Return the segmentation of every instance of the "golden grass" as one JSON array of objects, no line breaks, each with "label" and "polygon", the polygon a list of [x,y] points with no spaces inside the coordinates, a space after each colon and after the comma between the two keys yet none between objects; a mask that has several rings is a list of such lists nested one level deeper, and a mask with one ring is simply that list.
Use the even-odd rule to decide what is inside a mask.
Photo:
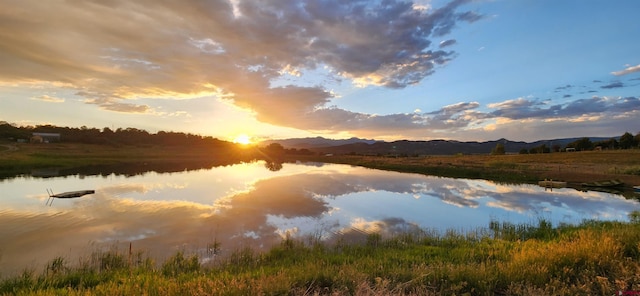
[{"label": "golden grass", "polygon": [[552,153],[542,154],[481,155],[442,155],[419,157],[387,157],[346,155],[327,157],[306,157],[311,160],[333,163],[341,163],[381,169],[421,173],[451,177],[481,178],[499,181],[528,182],[535,182],[546,179],[561,180],[576,184],[600,180],[619,179],[631,186],[640,184],[640,150],[618,150]]},{"label": "golden grass", "polygon": [[[126,264],[122,255],[110,254],[107,261],[116,263],[109,269],[97,269],[89,264],[80,269],[66,267],[64,260],[55,259],[47,267],[48,273],[41,276],[28,273],[0,281],[0,294],[5,295],[455,295],[611,295],[619,291],[640,289],[637,285],[640,279],[640,225],[635,222],[627,223],[588,221],[579,226],[544,227],[536,230],[536,226],[516,227],[525,234],[525,240],[496,238],[490,230],[471,235],[451,232],[443,235],[413,233],[387,239],[374,235],[367,243],[351,245],[340,244],[331,246],[317,242],[311,245],[288,238],[282,244],[265,253],[240,250],[229,258],[206,268],[194,264],[195,257],[188,257],[179,253],[157,268],[143,260],[143,264]],[[505,224],[497,223],[494,228]]]}]

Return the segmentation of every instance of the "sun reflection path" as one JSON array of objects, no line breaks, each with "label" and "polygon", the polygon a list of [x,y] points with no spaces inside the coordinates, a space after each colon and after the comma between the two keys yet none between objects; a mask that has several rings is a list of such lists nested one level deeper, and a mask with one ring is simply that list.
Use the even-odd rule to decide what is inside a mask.
[{"label": "sun reflection path", "polygon": [[[220,253],[230,252],[239,246],[258,246],[266,248],[278,243],[288,234],[298,237],[314,237],[330,240],[337,235],[359,238],[374,230],[387,233],[420,229],[470,229],[488,226],[491,219],[504,219],[514,223],[530,223],[542,215],[556,222],[578,223],[583,219],[626,220],[628,212],[640,209],[640,203],[602,192],[583,192],[567,188],[548,192],[534,185],[507,185],[481,180],[456,179],[382,171],[342,165],[314,163],[285,164],[278,172],[265,170],[263,163],[258,162],[197,171],[167,174],[149,174],[129,178],[95,177],[37,180],[24,179],[0,184],[0,190],[22,198],[0,200],[0,244],[3,253],[0,270],[14,266],[20,270],[27,264],[39,264],[58,256],[75,256],[98,247],[132,243],[135,248],[146,250],[161,258],[179,250],[195,253],[205,252],[211,244],[220,244]],[[94,197],[59,203],[52,207],[45,207],[34,188],[70,186],[86,183],[97,189]]]}]

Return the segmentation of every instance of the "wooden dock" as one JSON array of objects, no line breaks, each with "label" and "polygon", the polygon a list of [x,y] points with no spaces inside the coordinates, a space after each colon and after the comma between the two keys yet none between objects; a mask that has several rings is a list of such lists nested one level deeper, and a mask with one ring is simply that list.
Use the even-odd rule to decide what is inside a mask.
[{"label": "wooden dock", "polygon": [[546,188],[563,188],[567,186],[567,182],[562,181],[544,180],[538,182],[539,186]]}]

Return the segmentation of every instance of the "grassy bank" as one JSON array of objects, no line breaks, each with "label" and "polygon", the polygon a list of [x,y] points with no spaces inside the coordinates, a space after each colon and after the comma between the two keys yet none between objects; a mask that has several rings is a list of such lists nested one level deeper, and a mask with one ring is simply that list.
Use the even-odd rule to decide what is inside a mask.
[{"label": "grassy bank", "polygon": [[[484,179],[505,182],[535,182],[545,179],[561,180],[576,184],[608,179],[620,179],[629,185],[640,185],[640,150],[616,150],[563,153],[501,155],[455,155],[412,157],[395,157],[344,155],[329,156],[291,155],[281,155],[277,158],[289,161],[314,161],[354,165],[378,169],[433,175],[447,177]],[[99,166],[125,164],[137,166],[153,164],[174,164],[190,163],[192,167],[224,165],[266,157],[253,148],[241,147],[226,147],[219,149],[204,147],[174,146],[170,147],[141,145],[135,146],[118,146],[58,143],[54,144],[30,144],[2,143],[0,154],[0,177],[8,177],[20,174],[28,174],[32,169],[51,168],[69,169],[90,166]]]},{"label": "grassy bank", "polygon": [[468,233],[450,232],[438,234],[427,231],[408,233],[385,239],[377,234],[370,234],[360,243],[345,244],[339,242],[329,245],[317,241],[286,239],[278,246],[265,253],[257,253],[249,249],[238,250],[213,264],[201,266],[196,258],[179,253],[159,265],[140,253],[133,254],[113,252],[98,254],[81,262],[80,266],[72,266],[63,258],[55,258],[39,273],[29,271],[0,281],[0,294],[5,295],[454,295],[611,295],[620,290],[637,290],[640,279],[640,227],[635,213],[631,223],[589,221],[577,226],[562,225],[554,228],[544,220],[537,225],[516,225],[493,221],[488,228]]},{"label": "grassy bank", "polygon": [[474,178],[491,180],[503,182],[536,182],[540,180],[549,179],[566,181],[575,185],[584,182],[590,182],[598,180],[619,179],[630,185],[640,185],[640,150],[617,150],[615,151],[596,151],[563,153],[500,155],[456,155],[409,157],[391,157],[350,155],[328,156],[298,156],[297,159],[309,160],[323,162],[347,164],[371,168],[458,178]]},{"label": "grassy bank", "polygon": [[99,167],[124,165],[141,167],[145,165],[152,167],[156,165],[189,164],[198,168],[198,163],[202,166],[226,165],[251,160],[252,156],[247,150],[239,149],[213,149],[209,147],[159,146],[140,145],[136,146],[117,146],[65,143],[37,144],[22,143],[22,144],[11,143],[1,146],[5,150],[0,151],[0,177],[9,177],[22,174],[28,174],[33,170],[49,168],[54,168],[62,170],[72,170],[92,166]]}]

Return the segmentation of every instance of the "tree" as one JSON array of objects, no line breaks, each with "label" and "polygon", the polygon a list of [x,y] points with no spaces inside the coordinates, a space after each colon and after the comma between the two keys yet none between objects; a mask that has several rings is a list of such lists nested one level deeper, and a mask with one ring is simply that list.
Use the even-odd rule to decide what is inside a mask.
[{"label": "tree", "polygon": [[29,131],[22,128],[19,128],[15,126],[4,121],[0,122],[0,139],[4,138],[19,139],[27,139],[32,135]]},{"label": "tree", "polygon": [[503,144],[498,142],[494,149],[492,149],[491,154],[494,155],[504,155],[505,153],[505,148]]},{"label": "tree", "polygon": [[589,138],[588,137],[584,137],[580,139],[570,143],[567,146],[567,148],[575,148],[577,151],[592,150],[593,146],[593,144]]},{"label": "tree", "polygon": [[265,168],[266,168],[271,171],[278,171],[282,169],[283,167],[283,163],[279,161],[275,161],[267,160],[265,162]]},{"label": "tree", "polygon": [[283,146],[281,144],[277,143],[272,143],[265,147],[265,152],[270,156],[279,156],[284,154],[285,150]]},{"label": "tree", "polygon": [[618,141],[614,138],[610,138],[612,139],[595,142],[593,144],[594,147],[598,147],[599,146],[603,149],[618,149],[619,147]]},{"label": "tree", "polygon": [[623,149],[629,149],[636,146],[635,140],[632,134],[628,132],[626,132],[620,137],[619,144],[620,148]]},{"label": "tree", "polygon": [[542,145],[535,147],[531,148],[529,151],[529,153],[533,154],[540,153],[550,153],[550,149],[545,145],[547,144],[542,144]]}]

